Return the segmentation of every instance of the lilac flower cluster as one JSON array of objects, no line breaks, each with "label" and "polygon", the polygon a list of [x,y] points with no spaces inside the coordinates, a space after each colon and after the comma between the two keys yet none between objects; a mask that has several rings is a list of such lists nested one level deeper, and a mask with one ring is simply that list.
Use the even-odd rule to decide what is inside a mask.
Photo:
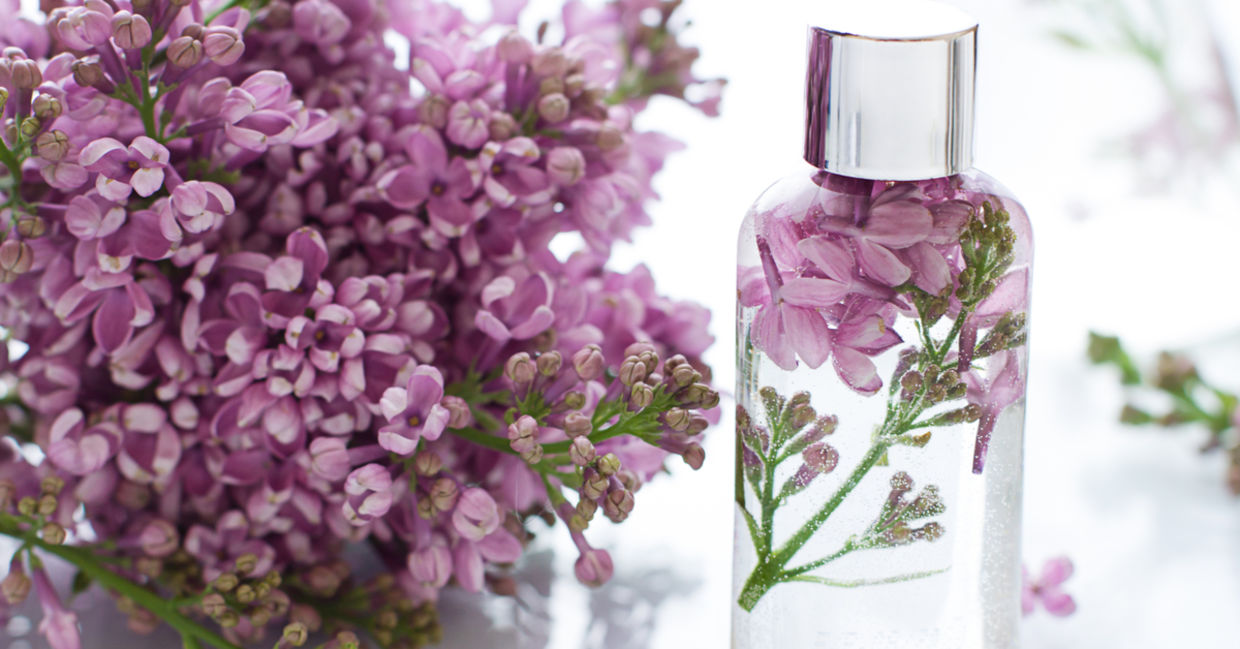
[{"label": "lilac flower cluster", "polygon": [[[943,384],[941,392],[926,393],[933,403],[965,396],[970,404],[967,420],[980,421],[974,469],[980,473],[997,416],[1023,394],[1024,385],[1016,350],[1023,346],[1028,273],[1026,266],[1007,271],[1014,253],[1013,233],[997,197],[983,192],[965,191],[959,177],[912,183],[880,183],[822,174],[822,190],[810,206],[794,206],[790,214],[777,210],[758,215],[756,244],[761,264],[737,269],[740,306],[754,309],[753,342],[776,366],[791,371],[801,362],[814,369],[830,361],[839,378],[858,394],[874,395],[884,386],[873,358],[905,342],[897,330],[897,317],[920,319],[926,331],[943,319],[958,321],[959,350],[944,358],[953,369],[927,378],[903,363],[895,376],[906,394],[916,393],[929,379]],[[989,357],[989,368],[978,368],[972,361]]]},{"label": "lilac flower cluster", "polygon": [[[720,83],[700,81],[691,70],[697,51],[677,45],[670,15],[678,3],[626,0],[597,8],[568,2],[560,44],[528,40],[514,28],[525,3],[496,1],[492,20],[475,24],[450,5],[436,1],[316,0],[253,2],[198,0],[86,0],[50,9],[43,24],[19,21],[0,30],[0,102],[5,125],[0,143],[0,325],[28,351],[0,359],[16,386],[6,412],[10,434],[0,445],[0,532],[71,561],[98,580],[92,552],[126,559],[108,581],[135,629],[150,629],[161,618],[195,641],[220,647],[259,640],[271,625],[286,625],[281,647],[304,643],[307,630],[340,630],[333,646],[351,646],[354,628],[385,646],[420,645],[437,637],[432,605],[444,585],[504,591],[502,568],[522,554],[526,519],[547,512],[562,518],[580,552],[576,574],[586,584],[607,581],[613,562],[582,535],[597,512],[618,523],[634,508],[633,494],[675,454],[697,469],[704,459],[699,439],[719,401],[700,356],[712,341],[704,308],[660,297],[645,267],[621,274],[605,268],[612,244],[647,222],[652,178],[677,143],[662,134],[635,131],[632,118],[653,94],[696,95],[704,112],[715,112]],[[32,563],[53,647],[76,648],[76,627]],[[345,544],[368,541],[392,573],[362,584],[341,560]],[[24,598],[20,554],[4,587],[9,603]],[[393,30],[409,40],[409,60],[401,62],[384,42]],[[566,259],[548,249],[564,233],[585,243]],[[60,545],[93,537],[106,542],[87,551]],[[149,597],[170,592],[192,616]],[[47,461],[31,465],[23,444],[37,444]],[[193,615],[219,623],[223,637],[195,623]]]}]

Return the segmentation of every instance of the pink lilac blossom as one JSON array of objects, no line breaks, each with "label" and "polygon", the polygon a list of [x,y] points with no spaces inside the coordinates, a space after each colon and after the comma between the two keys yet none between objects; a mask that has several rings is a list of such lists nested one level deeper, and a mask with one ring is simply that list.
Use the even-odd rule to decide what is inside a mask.
[{"label": "pink lilac blossom", "polygon": [[[345,544],[364,541],[376,547],[406,599],[422,606],[452,580],[472,592],[492,584],[524,550],[524,519],[577,500],[565,523],[581,553],[576,573],[587,584],[606,582],[614,570],[609,554],[584,541],[595,512],[620,522],[635,508],[634,494],[675,454],[697,469],[704,460],[700,439],[719,401],[700,356],[712,342],[705,309],[661,296],[644,266],[624,274],[607,269],[610,248],[648,221],[653,178],[677,142],[635,129],[633,120],[651,94],[692,95],[707,114],[716,111],[719,82],[703,82],[690,70],[698,53],[676,43],[671,3],[624,0],[597,10],[569,3],[562,42],[531,41],[514,28],[524,3],[498,3],[493,19],[473,24],[450,4],[429,0],[275,0],[252,9],[216,0],[86,1],[53,8],[41,24],[22,19],[0,26],[1,187],[0,325],[30,351],[0,360],[0,370],[15,381],[25,442],[39,445],[48,459],[34,468],[0,442],[0,485],[17,497],[60,497],[46,517],[76,534],[71,514],[80,504],[90,531],[136,567],[124,576],[183,597],[239,580],[286,619],[290,598],[333,595],[352,585],[337,567]],[[205,600],[199,613],[220,623],[230,641],[257,641],[270,620],[260,615],[237,618]],[[49,598],[46,632],[58,649],[71,646],[70,615]],[[549,253],[548,244],[561,233],[579,234],[587,245],[565,259]],[[398,61],[384,41],[391,29],[409,39],[409,61]],[[840,340],[849,349],[878,345],[865,325]],[[510,410],[532,423],[515,441],[507,439]],[[659,27],[646,26],[636,15],[652,7],[662,12]],[[151,612],[137,608],[130,624],[148,629]],[[40,495],[39,479],[51,475],[64,485]],[[190,576],[163,581],[175,566]]]},{"label": "pink lilac blossom", "polygon": [[1022,567],[1022,613],[1027,616],[1035,611],[1039,602],[1045,610],[1053,616],[1062,617],[1073,614],[1076,610],[1076,603],[1072,596],[1063,591],[1062,586],[1074,573],[1074,565],[1068,557],[1056,557],[1045,562],[1041,572],[1037,577],[1031,577],[1027,568]]},{"label": "pink lilac blossom", "polygon": [[[873,182],[821,174],[813,181],[821,185],[806,205],[781,205],[755,215],[757,263],[738,267],[739,304],[752,310],[752,341],[779,368],[793,370],[801,363],[816,369],[830,360],[840,380],[862,395],[873,395],[884,385],[873,358],[905,341],[895,328],[898,320],[921,317],[911,298],[913,290],[945,305],[940,314],[958,318],[962,305],[956,294],[966,269],[961,240],[966,226],[987,200],[1001,206],[999,197],[967,190],[950,178],[918,182]],[[993,329],[1008,317],[1026,311],[1028,268],[1020,265],[1003,275],[990,290],[990,294],[963,317],[959,333],[960,353],[952,356],[968,388],[968,400],[982,411],[974,469],[980,472],[997,415],[1024,393],[1018,354],[1010,349],[994,356],[984,368],[972,366],[979,330]]]}]

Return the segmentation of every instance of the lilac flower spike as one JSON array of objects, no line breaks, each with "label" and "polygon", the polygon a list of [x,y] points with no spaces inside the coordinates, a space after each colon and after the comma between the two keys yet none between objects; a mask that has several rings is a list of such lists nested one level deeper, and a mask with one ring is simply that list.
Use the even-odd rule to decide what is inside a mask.
[{"label": "lilac flower spike", "polygon": [[[185,621],[246,647],[284,627],[279,646],[293,646],[325,621],[313,607],[331,600],[360,628],[400,630],[371,639],[384,646],[432,638],[439,590],[452,582],[467,591],[510,590],[506,570],[525,550],[524,515],[571,497],[581,510],[565,524],[583,552],[578,577],[594,585],[612,576],[610,556],[584,543],[585,523],[598,512],[618,520],[632,511],[636,490],[674,454],[700,465],[700,437],[717,402],[702,355],[711,342],[706,309],[661,296],[644,266],[624,274],[608,269],[608,251],[648,222],[654,177],[676,143],[633,126],[646,98],[641,82],[619,93],[619,66],[645,4],[619,3],[597,17],[598,33],[565,28],[566,40],[496,34],[529,22],[520,0],[498,8],[505,26],[473,22],[446,0],[296,0],[249,8],[216,0],[73,0],[51,9],[42,20],[0,23],[0,117],[9,119],[9,156],[0,167],[0,211],[12,224],[0,247],[0,327],[29,348],[21,357],[0,356],[11,381],[15,433],[28,430],[46,459],[36,467],[0,439],[0,527],[57,543],[68,533],[76,557],[93,556],[150,593],[186,600]],[[339,560],[349,543],[381,542],[396,578],[367,584]],[[683,74],[697,54],[677,46],[670,25],[659,38],[664,73]],[[72,615],[50,605],[46,627],[55,649],[72,649]],[[562,260],[546,250],[560,232],[583,236],[588,249]],[[151,630],[164,610],[124,606],[132,629]],[[639,438],[603,414],[647,412]],[[408,39],[408,67],[388,44],[395,31]],[[506,414],[516,406],[517,441],[508,445]],[[609,380],[626,362],[631,386]],[[576,470],[590,478],[580,490],[568,476]],[[17,595],[23,580],[15,575],[3,587]],[[15,0],[0,0],[0,13],[16,11]],[[353,645],[346,634],[328,644]]]},{"label": "lilac flower spike", "polygon": [[108,137],[98,139],[85,147],[79,157],[79,162],[89,171],[98,172],[96,188],[103,197],[116,202],[124,201],[132,191],[143,197],[151,196],[162,187],[170,155],[168,149],[149,137],[137,136],[127,148],[118,140]]},{"label": "lilac flower spike", "polygon": [[383,448],[403,456],[412,455],[421,439],[432,441],[438,439],[445,429],[452,413],[440,403],[444,396],[442,375],[436,367],[423,365],[415,368],[404,388],[393,387],[384,391],[380,404],[383,415],[390,423],[379,429],[379,443]]}]

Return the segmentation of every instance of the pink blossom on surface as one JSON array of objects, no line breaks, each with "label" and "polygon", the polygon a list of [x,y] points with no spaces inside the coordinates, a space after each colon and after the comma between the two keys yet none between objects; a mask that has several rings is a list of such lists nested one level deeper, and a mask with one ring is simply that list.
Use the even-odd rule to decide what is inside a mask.
[{"label": "pink blossom on surface", "polygon": [[1045,561],[1040,575],[1035,578],[1031,577],[1026,567],[1022,567],[1022,612],[1026,617],[1036,610],[1039,601],[1049,614],[1059,617],[1071,615],[1076,611],[1076,604],[1072,596],[1063,591],[1062,586],[1073,575],[1074,567],[1070,559],[1066,557],[1058,557]]}]

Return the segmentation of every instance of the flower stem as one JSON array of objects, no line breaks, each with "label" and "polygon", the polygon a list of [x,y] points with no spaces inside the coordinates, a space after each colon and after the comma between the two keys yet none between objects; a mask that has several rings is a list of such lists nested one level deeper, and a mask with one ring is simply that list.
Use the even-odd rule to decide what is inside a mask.
[{"label": "flower stem", "polygon": [[136,604],[156,615],[178,631],[188,647],[198,647],[200,641],[218,649],[242,649],[183,614],[169,601],[162,596],[147,589],[108,569],[89,551],[79,547],[49,544],[40,539],[33,530],[23,531],[19,520],[11,515],[0,513],[0,534],[13,538],[72,564],[97,583],[133,600]]},{"label": "flower stem", "polygon": [[13,180],[13,191],[16,192],[17,188],[21,181],[22,176],[20,162],[17,157],[7,146],[1,139],[0,142],[0,161],[8,170]]},{"label": "flower stem", "polygon": [[845,498],[856,488],[868,473],[886,453],[891,444],[890,440],[880,439],[873,443],[869,450],[847,479],[834,494],[789,540],[785,542],[775,554],[774,560],[781,566],[785,565],[842,503]]},{"label": "flower stem", "polygon": [[918,572],[873,580],[836,580],[810,575],[802,575],[787,578],[787,581],[807,582],[841,588],[853,588],[876,585],[898,583],[920,579],[945,572],[948,568]]}]

